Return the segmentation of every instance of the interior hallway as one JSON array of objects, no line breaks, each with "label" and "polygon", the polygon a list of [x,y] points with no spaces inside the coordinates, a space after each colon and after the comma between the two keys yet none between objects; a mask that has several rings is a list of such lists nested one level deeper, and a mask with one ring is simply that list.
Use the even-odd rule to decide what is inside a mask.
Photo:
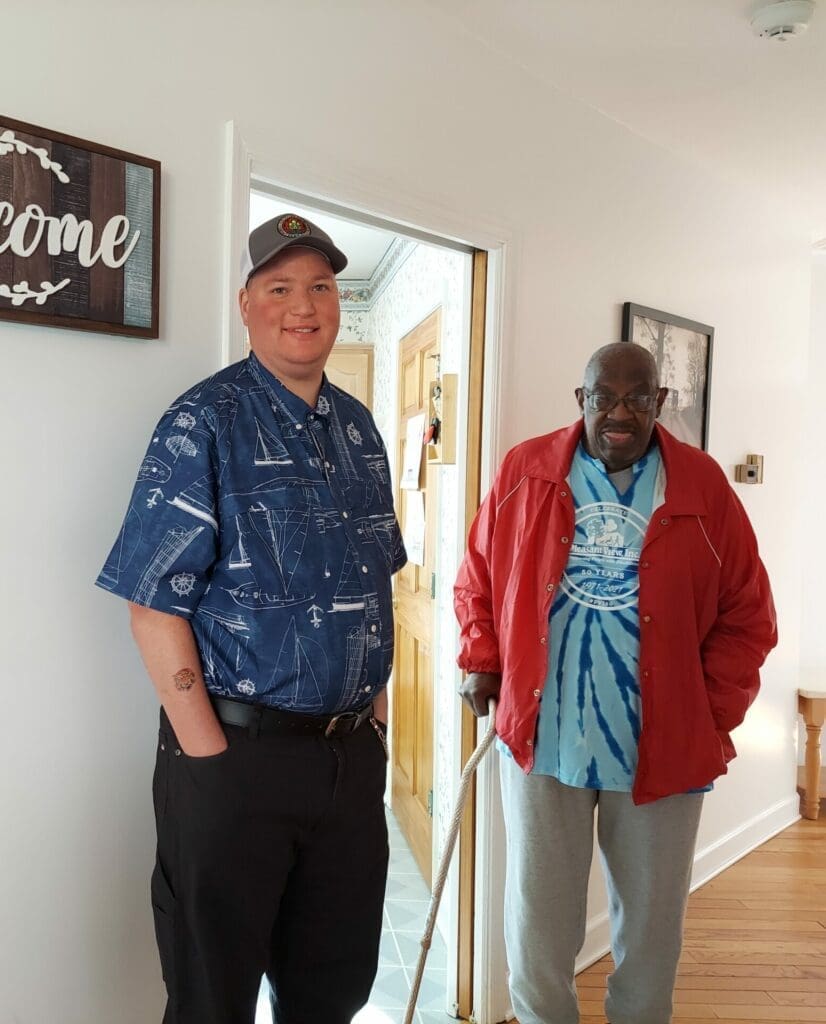
[{"label": "interior hallway", "polygon": [[[677,984],[673,1024],[741,1024],[826,1022],[826,799],[817,821],[803,819],[773,838],[695,892],[689,900],[684,947]],[[582,1024],[603,1024],[604,979],[613,966],[608,956],[577,976]]]}]

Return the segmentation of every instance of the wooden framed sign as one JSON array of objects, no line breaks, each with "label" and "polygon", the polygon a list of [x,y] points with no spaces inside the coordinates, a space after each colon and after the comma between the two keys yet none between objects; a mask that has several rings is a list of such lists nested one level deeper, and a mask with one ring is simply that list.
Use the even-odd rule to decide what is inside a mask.
[{"label": "wooden framed sign", "polygon": [[158,338],[159,319],[160,166],[159,162],[0,116],[0,319],[147,338]]}]

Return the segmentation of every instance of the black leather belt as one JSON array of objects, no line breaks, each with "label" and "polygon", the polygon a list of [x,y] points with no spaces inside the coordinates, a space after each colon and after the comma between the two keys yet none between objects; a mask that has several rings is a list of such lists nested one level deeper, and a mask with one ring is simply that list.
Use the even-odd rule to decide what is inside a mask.
[{"label": "black leather belt", "polygon": [[359,710],[333,715],[315,716],[285,711],[257,704],[216,697],[212,697],[212,703],[218,718],[224,723],[251,729],[253,734],[309,735],[323,735],[327,737],[352,733],[371,717],[373,710],[372,703]]}]

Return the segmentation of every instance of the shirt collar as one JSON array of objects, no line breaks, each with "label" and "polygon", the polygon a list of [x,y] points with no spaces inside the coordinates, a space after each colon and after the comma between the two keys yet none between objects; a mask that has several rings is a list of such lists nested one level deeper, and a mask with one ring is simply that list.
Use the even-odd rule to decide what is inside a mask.
[{"label": "shirt collar", "polygon": [[[656,435],[652,435],[651,443],[641,458],[626,468],[632,470],[635,479],[645,469],[651,459],[657,452],[658,447]],[[584,446],[584,433],[577,447],[577,456],[596,468],[605,476],[610,476],[618,471],[609,471],[601,459],[591,457]]]},{"label": "shirt collar", "polygon": [[322,379],[322,383],[315,409],[311,407],[301,398],[288,389],[272,372],[267,369],[254,353],[250,352],[248,360],[253,375],[269,389],[278,404],[290,419],[297,423],[303,424],[311,413],[327,418],[332,406],[332,393],[330,385],[325,373]]},{"label": "shirt collar", "polygon": [[[654,429],[660,463],[660,469],[667,481],[665,499],[670,514],[703,515],[708,511],[701,486],[710,479],[708,463],[713,462],[707,454],[679,441],[657,422]],[[524,443],[526,447],[522,471],[528,476],[552,482],[561,482],[567,475],[584,431],[584,419],[580,417],[569,426]]]}]

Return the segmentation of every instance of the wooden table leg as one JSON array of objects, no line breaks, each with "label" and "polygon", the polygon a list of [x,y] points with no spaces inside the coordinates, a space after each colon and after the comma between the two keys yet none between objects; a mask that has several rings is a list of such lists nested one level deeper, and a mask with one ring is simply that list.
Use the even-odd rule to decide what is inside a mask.
[{"label": "wooden table leg", "polygon": [[807,735],[805,758],[805,788],[801,811],[803,817],[814,820],[818,818],[820,802],[819,784],[820,780],[821,756],[820,746],[822,726],[826,717],[826,698],[810,698],[800,695],[798,699],[800,712],[806,725]]}]

